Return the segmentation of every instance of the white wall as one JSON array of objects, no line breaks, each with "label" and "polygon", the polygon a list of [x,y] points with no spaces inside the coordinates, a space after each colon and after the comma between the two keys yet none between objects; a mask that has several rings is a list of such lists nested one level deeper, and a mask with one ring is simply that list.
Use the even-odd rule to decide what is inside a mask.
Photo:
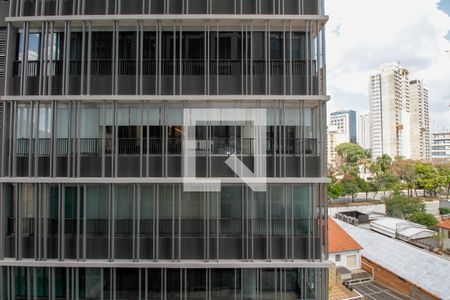
[{"label": "white wall", "polygon": [[[361,269],[361,260],[360,251],[346,251],[348,252],[330,253],[329,255],[330,261],[334,262],[336,266],[337,267],[342,266],[347,268],[350,270],[354,270]],[[348,266],[347,263],[347,258],[350,256],[356,256],[356,265],[353,267]],[[336,255],[340,255],[341,256],[339,262],[336,261]]]}]

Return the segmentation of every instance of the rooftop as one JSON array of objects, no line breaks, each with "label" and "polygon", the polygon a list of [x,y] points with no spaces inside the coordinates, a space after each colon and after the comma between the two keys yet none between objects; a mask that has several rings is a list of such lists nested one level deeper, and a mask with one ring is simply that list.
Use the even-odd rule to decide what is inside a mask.
[{"label": "rooftop", "polygon": [[339,300],[355,298],[357,299],[360,295],[356,292],[355,291],[351,291],[344,286],[341,281],[338,277],[336,273],[336,268],[334,264],[330,267],[329,276],[329,300]]},{"label": "rooftop", "polygon": [[332,219],[328,217],[328,245],[329,253],[337,253],[349,251],[356,251],[362,249],[361,245],[356,242],[347,232]]},{"label": "rooftop", "polygon": [[345,231],[363,247],[361,255],[375,262],[386,269],[424,289],[444,299],[450,300],[450,261],[431,253],[401,241],[384,236],[366,229],[363,229],[340,221],[336,221]]},{"label": "rooftop", "polygon": [[445,229],[450,230],[450,219],[449,219],[445,221],[443,221],[437,225],[439,227]]},{"label": "rooftop", "polygon": [[370,222],[370,228],[373,230],[381,233],[391,237],[402,237],[410,240],[426,238],[433,237],[435,233],[424,226],[419,224],[404,220],[400,219],[387,217],[383,217]]}]

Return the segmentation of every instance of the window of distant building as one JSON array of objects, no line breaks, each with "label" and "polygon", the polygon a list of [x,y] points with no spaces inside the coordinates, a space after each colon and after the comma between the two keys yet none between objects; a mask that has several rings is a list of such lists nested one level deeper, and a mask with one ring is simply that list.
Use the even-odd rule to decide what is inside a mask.
[{"label": "window of distant building", "polygon": [[336,262],[340,262],[341,260],[341,255],[340,254],[336,254],[335,256],[335,260]]}]

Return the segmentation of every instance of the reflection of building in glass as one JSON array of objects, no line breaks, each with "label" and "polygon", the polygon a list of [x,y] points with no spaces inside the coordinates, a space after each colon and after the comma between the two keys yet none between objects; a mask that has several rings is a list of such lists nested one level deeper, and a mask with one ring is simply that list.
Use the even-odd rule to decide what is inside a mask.
[{"label": "reflection of building in glass", "polygon": [[[326,106],[324,44],[323,27],[327,20],[321,0],[305,1],[282,0],[273,8],[271,0],[249,1],[198,0],[194,1],[71,1],[27,1],[9,0],[6,94],[3,98],[4,111],[1,156],[0,217],[0,287],[0,298],[117,299],[245,299],[327,299],[327,252],[324,248],[326,199]],[[196,176],[204,178],[221,178],[222,191],[187,192],[183,190],[183,111],[190,109],[266,109],[266,138],[267,192],[255,192],[242,182],[224,162],[233,153],[252,171],[256,139],[246,122],[201,122],[195,125],[196,155]]]}]

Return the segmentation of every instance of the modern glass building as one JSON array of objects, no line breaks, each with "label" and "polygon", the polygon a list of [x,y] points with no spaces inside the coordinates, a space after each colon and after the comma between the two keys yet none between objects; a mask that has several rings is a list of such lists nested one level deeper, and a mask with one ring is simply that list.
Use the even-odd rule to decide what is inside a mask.
[{"label": "modern glass building", "polygon": [[[5,92],[2,98],[0,192],[0,299],[328,299],[328,284],[326,168],[326,78],[324,26],[327,20],[321,0],[10,0],[6,28]],[[187,130],[194,132],[195,176],[199,179],[221,179],[221,190],[188,191],[183,184],[187,166],[183,159]],[[264,157],[266,191],[253,190],[227,163],[230,156],[237,157],[250,172],[256,169],[254,157]],[[266,112],[264,129],[251,122],[217,117],[254,109]],[[207,120],[186,126],[186,115],[193,109],[212,113]],[[264,132],[263,143],[255,132]]]}]

